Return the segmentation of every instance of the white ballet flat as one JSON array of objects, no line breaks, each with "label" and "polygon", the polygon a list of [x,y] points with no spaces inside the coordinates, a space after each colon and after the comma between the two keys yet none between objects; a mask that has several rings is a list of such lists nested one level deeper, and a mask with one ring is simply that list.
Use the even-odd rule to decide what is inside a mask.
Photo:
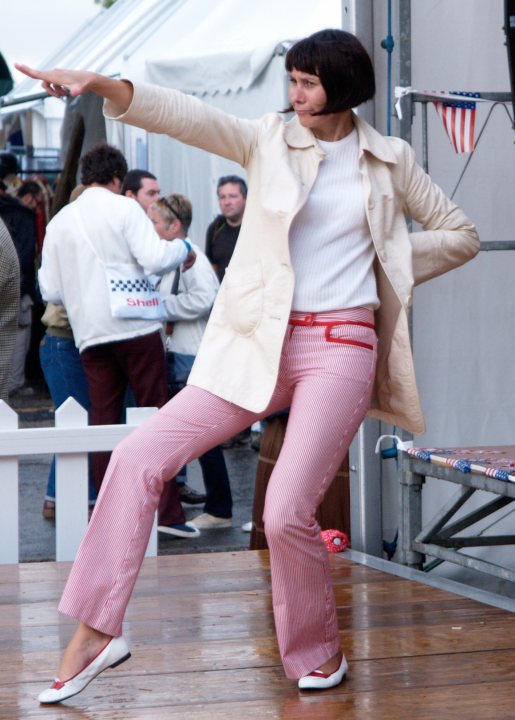
[{"label": "white ballet flat", "polygon": [[304,690],[318,690],[331,688],[340,684],[344,678],[348,668],[348,664],[345,657],[342,652],[341,662],[336,671],[330,674],[326,674],[319,670],[314,671],[308,675],[301,677],[298,682],[298,688]]},{"label": "white ballet flat", "polygon": [[116,667],[128,659],[131,655],[127,643],[123,637],[117,637],[110,640],[96,656],[84,668],[71,678],[65,681],[55,680],[51,687],[43,691],[38,697],[39,702],[43,704],[50,704],[60,702],[79,693],[96,677],[106,669]]}]

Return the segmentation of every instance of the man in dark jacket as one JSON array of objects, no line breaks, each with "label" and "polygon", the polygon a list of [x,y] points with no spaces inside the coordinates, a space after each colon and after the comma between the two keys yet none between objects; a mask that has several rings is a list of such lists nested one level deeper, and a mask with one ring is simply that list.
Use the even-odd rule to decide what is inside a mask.
[{"label": "man in dark jacket", "polygon": [[247,186],[244,180],[237,175],[220,177],[217,184],[217,194],[221,212],[209,226],[206,233],[206,239],[205,252],[218,276],[220,283],[224,276],[226,268],[232,256],[239,234],[246,202]]}]

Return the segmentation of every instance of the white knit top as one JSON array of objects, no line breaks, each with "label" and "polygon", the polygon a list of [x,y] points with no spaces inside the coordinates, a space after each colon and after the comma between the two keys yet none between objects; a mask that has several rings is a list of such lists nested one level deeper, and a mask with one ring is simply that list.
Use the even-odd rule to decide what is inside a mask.
[{"label": "white knit top", "polygon": [[316,140],[327,156],[320,164],[316,180],[305,204],[294,219],[290,229],[289,241],[292,264],[295,274],[295,286],[292,309],[297,311],[312,312],[363,307],[374,309],[379,306],[379,302],[373,265],[375,252],[365,213],[362,183],[358,165],[359,149],[356,129],[339,141],[331,142]]}]

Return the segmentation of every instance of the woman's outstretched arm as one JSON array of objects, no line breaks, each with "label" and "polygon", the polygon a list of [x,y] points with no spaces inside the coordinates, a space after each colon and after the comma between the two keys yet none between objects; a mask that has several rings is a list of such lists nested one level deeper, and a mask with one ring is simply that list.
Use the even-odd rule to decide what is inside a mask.
[{"label": "woman's outstretched arm", "polygon": [[21,72],[34,79],[42,81],[43,88],[50,94],[56,97],[64,97],[68,95],[76,96],[91,92],[110,100],[118,106],[121,111],[126,111],[132,101],[133,93],[133,88],[130,82],[113,78],[89,71],[79,71],[63,69],[55,69],[39,71],[22,64],[15,63],[15,67]]}]

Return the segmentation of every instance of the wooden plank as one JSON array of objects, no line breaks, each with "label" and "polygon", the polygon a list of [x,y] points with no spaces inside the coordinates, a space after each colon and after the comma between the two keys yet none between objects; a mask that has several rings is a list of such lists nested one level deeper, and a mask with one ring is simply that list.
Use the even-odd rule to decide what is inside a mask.
[{"label": "wooden plank", "polygon": [[[513,676],[499,681],[499,667],[492,670],[497,679],[478,681],[477,668],[474,681],[466,684],[449,682],[440,674],[441,684],[425,683],[413,685],[393,682],[387,666],[375,676],[377,682],[372,690],[359,682],[362,676],[371,677],[379,668],[358,664],[341,687],[322,693],[299,693],[292,683],[286,683],[279,670],[250,670],[231,673],[229,685],[225,682],[226,678],[219,672],[127,676],[117,670],[97,680],[93,686],[61,707],[43,709],[45,720],[61,719],[70,716],[95,719],[142,718],[209,718],[224,720],[233,716],[246,719],[259,717],[354,720],[365,718],[385,720],[403,716],[412,720],[497,719],[513,720]],[[30,699],[36,696],[41,686],[28,682],[22,689],[23,695],[17,706],[0,692],[0,705],[3,719],[42,717],[42,709]],[[419,679],[427,669],[418,667]]]},{"label": "wooden plank", "polygon": [[299,693],[295,682],[284,677],[276,645],[271,602],[267,551],[168,556],[146,559],[128,610],[124,631],[134,656],[117,669],[106,672],[81,694],[59,706],[40,708],[35,698],[50,680],[74,623],[57,615],[56,606],[71,564],[46,563],[0,567],[0,650],[3,668],[0,677],[0,719],[5,720],[40,718],[55,720],[68,717],[101,720],[161,720],[214,720],[267,718],[323,720],[391,720],[403,715],[408,720],[490,720],[513,719],[513,684],[515,680],[515,632],[512,613],[331,556],[342,642],[351,664],[347,680],[339,687],[322,693]]}]

